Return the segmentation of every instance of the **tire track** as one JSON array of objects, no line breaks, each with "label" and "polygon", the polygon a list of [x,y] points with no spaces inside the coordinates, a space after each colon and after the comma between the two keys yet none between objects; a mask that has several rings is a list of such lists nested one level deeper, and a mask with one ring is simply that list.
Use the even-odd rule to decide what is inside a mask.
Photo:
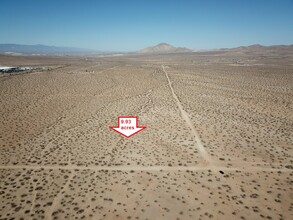
[{"label": "tire track", "polygon": [[[285,168],[277,168],[256,166],[252,166],[247,163],[236,164],[238,166],[229,167],[222,165],[217,164],[215,165],[208,164],[210,165],[185,166],[139,166],[137,165],[133,166],[129,165],[107,166],[87,166],[67,165],[69,166],[48,165],[44,166],[40,165],[36,166],[30,165],[14,165],[0,166],[0,169],[24,169],[39,170],[37,169],[44,170],[64,170],[81,171],[85,170],[100,171],[106,171],[104,170],[111,171],[167,171],[167,172],[171,171],[175,172],[180,171],[204,171],[208,170],[217,171],[236,171],[255,172],[259,171],[274,172],[293,172],[293,169]],[[68,185],[70,181],[68,181],[62,190],[64,191]],[[73,172],[71,177],[73,179]],[[284,166],[289,164],[283,164]],[[262,164],[265,165],[270,165],[268,164]]]},{"label": "tire track", "polygon": [[63,196],[64,192],[68,189],[69,185],[71,182],[74,176],[74,172],[72,170],[71,173],[67,181],[63,187],[61,188],[59,192],[54,199],[51,206],[50,207],[47,211],[45,216],[47,220],[48,219],[53,219],[53,215],[52,217],[53,212],[56,208],[60,202]]},{"label": "tire track", "polygon": [[188,114],[184,109],[174,90],[172,86],[172,82],[171,82],[167,72],[165,69],[166,68],[162,65],[163,72],[164,72],[168,81],[169,86],[172,93],[173,98],[174,98],[179,109],[181,114],[182,119],[183,118],[187,125],[190,129],[192,133],[195,138],[196,142],[196,146],[202,157],[206,162],[211,163],[212,163],[212,161],[204,146],[202,144],[198,134],[193,124],[190,119]]}]

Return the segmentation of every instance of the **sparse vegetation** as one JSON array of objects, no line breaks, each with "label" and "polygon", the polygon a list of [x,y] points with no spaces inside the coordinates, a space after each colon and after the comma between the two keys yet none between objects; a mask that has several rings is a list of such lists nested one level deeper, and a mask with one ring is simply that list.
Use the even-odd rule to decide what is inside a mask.
[{"label": "sparse vegetation", "polygon": [[[287,219],[293,212],[290,195],[292,191],[292,136],[293,120],[287,116],[292,112],[292,67],[287,60],[277,61],[269,57],[259,58],[253,55],[236,55],[227,53],[219,56],[213,51],[207,55],[193,54],[177,56],[173,55],[127,58],[88,58],[86,63],[78,57],[59,58],[49,57],[27,59],[15,56],[13,62],[31,66],[35,63],[46,67],[44,71],[14,76],[0,76],[1,101],[0,106],[1,115],[0,126],[0,197],[0,219],[91,219],[175,219],[248,219],[252,217],[268,219]],[[126,139],[109,130],[108,126],[117,124],[117,115],[138,115],[141,123],[148,128],[131,139]],[[178,101],[174,99],[161,63],[163,63]],[[199,147],[200,142],[211,160],[205,160]],[[187,114],[196,132],[183,119]],[[12,61],[1,54],[2,61],[7,59],[7,66]],[[185,115],[178,108],[178,102],[182,105]],[[45,71],[50,65],[50,72]]]}]

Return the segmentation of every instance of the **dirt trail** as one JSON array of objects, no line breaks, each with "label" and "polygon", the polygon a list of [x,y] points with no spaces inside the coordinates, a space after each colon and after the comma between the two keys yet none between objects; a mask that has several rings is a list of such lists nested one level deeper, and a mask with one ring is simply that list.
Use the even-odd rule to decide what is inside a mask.
[{"label": "dirt trail", "polygon": [[[29,169],[36,170],[34,169],[55,170],[77,170],[75,171],[81,170],[104,171],[102,170],[115,171],[176,171],[203,171],[207,170],[220,171],[218,170],[227,171],[236,171],[236,170],[248,172],[262,171],[273,172],[293,172],[293,169],[283,168],[274,168],[270,167],[252,166],[248,163],[244,163],[237,166],[229,167],[222,165],[208,165],[202,164],[204,165],[190,166],[137,166],[139,165],[131,166],[127,165],[127,166],[123,165],[115,166],[82,166],[72,165],[68,166],[48,165],[44,166],[40,165],[12,165],[0,166],[0,169]],[[267,164],[262,164],[265,165]]]},{"label": "dirt trail", "polygon": [[74,172],[72,171],[65,184],[60,190],[59,192],[54,199],[52,205],[51,204],[50,209],[47,210],[46,215],[46,219],[53,219],[52,213],[53,215],[54,210],[58,208],[58,204],[59,205],[64,193],[68,189],[69,185],[71,182],[74,176]]},{"label": "dirt trail", "polygon": [[29,213],[32,214],[34,210],[36,202],[37,195],[36,188],[36,183],[32,181],[31,180],[32,186],[32,191],[33,189],[32,194],[32,196],[31,205]]},{"label": "dirt trail", "polygon": [[212,163],[212,161],[206,150],[202,144],[198,134],[194,126],[189,117],[188,113],[184,110],[182,105],[180,101],[175,93],[173,88],[172,86],[172,82],[171,82],[167,72],[165,69],[166,68],[162,65],[163,72],[164,72],[168,81],[173,97],[174,98],[179,109],[181,114],[181,116],[185,121],[188,126],[191,130],[191,131],[195,138],[196,142],[196,146],[197,148],[204,160],[210,163]]}]

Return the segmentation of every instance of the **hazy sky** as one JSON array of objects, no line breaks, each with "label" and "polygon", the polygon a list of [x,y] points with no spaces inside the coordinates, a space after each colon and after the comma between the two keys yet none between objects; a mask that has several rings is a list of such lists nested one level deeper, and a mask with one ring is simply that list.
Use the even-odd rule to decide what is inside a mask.
[{"label": "hazy sky", "polygon": [[183,46],[196,49],[231,47],[254,44],[272,45],[277,44],[293,44],[293,0],[205,0],[198,1],[178,0],[174,1],[170,0],[105,0],[101,1],[97,0],[9,0],[0,0],[0,43],[41,44],[60,46],[70,46],[100,50],[121,51],[132,51],[162,42],[166,42],[178,46]]}]

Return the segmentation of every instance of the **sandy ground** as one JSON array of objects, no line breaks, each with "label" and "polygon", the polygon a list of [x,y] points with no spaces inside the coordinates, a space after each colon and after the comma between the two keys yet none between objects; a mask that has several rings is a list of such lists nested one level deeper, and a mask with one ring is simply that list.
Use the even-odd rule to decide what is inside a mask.
[{"label": "sandy ground", "polygon": [[[87,57],[32,57],[0,56],[0,64],[4,66],[18,65],[39,67],[33,71],[0,76],[0,219],[282,219],[293,219],[293,213],[293,75],[292,56],[265,55],[261,56],[244,54],[218,53],[154,55],[103,58]],[[138,115],[140,125],[146,125],[147,129],[128,139],[111,130],[109,126],[117,125],[118,115]]]}]

